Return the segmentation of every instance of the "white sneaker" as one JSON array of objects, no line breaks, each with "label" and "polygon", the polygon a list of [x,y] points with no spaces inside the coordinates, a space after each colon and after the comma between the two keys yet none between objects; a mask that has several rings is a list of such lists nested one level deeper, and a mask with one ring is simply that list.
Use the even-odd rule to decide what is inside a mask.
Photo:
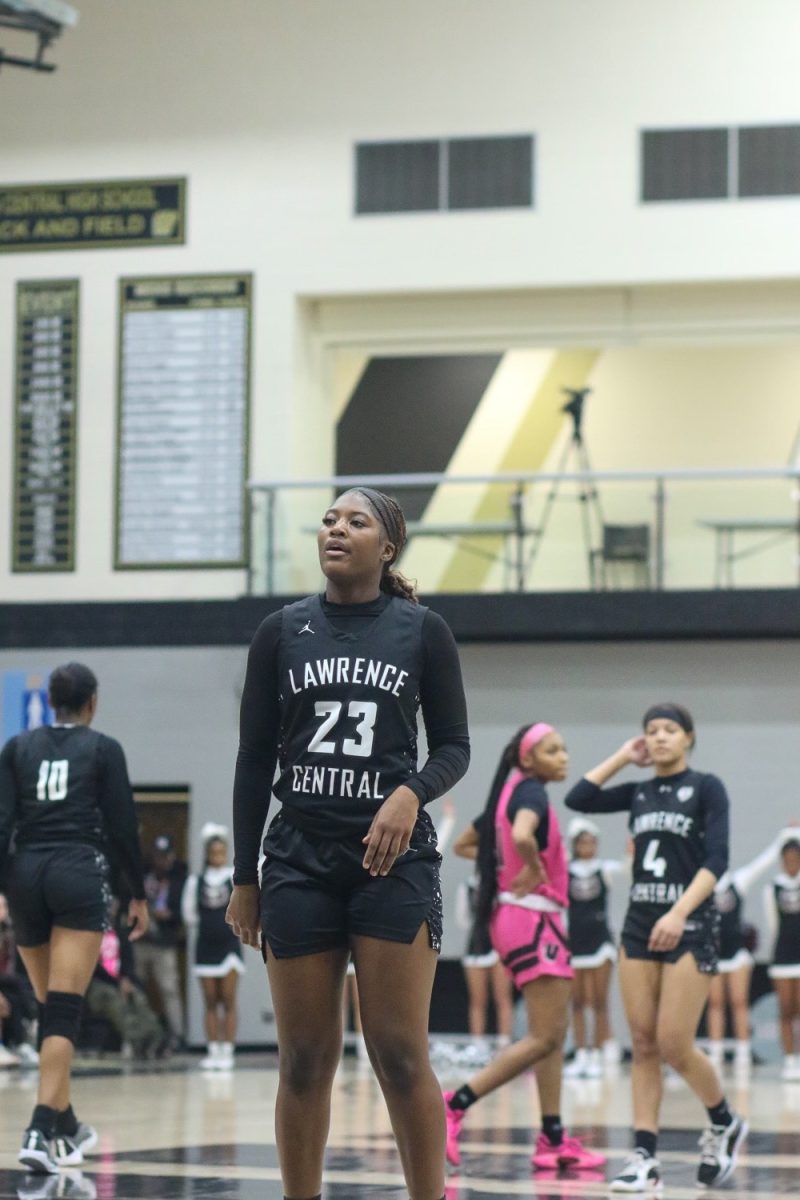
[{"label": "white sneaker", "polygon": [[620,1044],[615,1038],[610,1038],[604,1042],[601,1049],[604,1063],[608,1067],[614,1067],[620,1064],[622,1056]]},{"label": "white sneaker", "polygon": [[27,1043],[22,1043],[16,1047],[15,1052],[21,1067],[37,1067],[39,1063],[39,1055],[33,1046]]},{"label": "white sneaker", "polygon": [[224,1042],[219,1044],[219,1052],[216,1065],[216,1069],[221,1070],[231,1070],[234,1066],[234,1048],[233,1043]]},{"label": "white sneaker", "polygon": [[659,1161],[638,1147],[625,1161],[621,1170],[610,1182],[609,1189],[611,1193],[660,1193],[663,1188]]},{"label": "white sneaker", "polygon": [[200,1069],[203,1071],[216,1071],[219,1062],[220,1046],[219,1042],[208,1042],[208,1053],[205,1057],[200,1059]]},{"label": "white sneaker", "polygon": [[800,1080],[800,1060],[797,1055],[792,1054],[784,1057],[781,1073],[781,1079],[784,1081],[796,1081]]},{"label": "white sneaker", "polygon": [[737,1152],[748,1131],[748,1125],[744,1119],[734,1115],[733,1121],[727,1126],[709,1126],[700,1137],[701,1157],[697,1175],[697,1186],[702,1187],[715,1187],[723,1183],[732,1173],[735,1167]]},{"label": "white sneaker", "polygon": [[601,1053],[600,1049],[591,1049],[588,1053],[586,1068],[584,1073],[587,1078],[601,1078],[603,1075],[603,1065]]},{"label": "white sneaker", "polygon": [[718,1073],[722,1071],[724,1064],[724,1048],[721,1041],[709,1041],[707,1047],[707,1055],[713,1065],[716,1069]]},{"label": "white sneaker", "polygon": [[571,1062],[566,1065],[563,1070],[564,1077],[569,1078],[579,1078],[586,1077],[588,1072],[589,1057],[587,1049],[583,1047],[576,1048],[575,1054]]},{"label": "white sneaker", "polygon": [[0,1041],[0,1068],[8,1068],[19,1065],[20,1059],[13,1053]]}]

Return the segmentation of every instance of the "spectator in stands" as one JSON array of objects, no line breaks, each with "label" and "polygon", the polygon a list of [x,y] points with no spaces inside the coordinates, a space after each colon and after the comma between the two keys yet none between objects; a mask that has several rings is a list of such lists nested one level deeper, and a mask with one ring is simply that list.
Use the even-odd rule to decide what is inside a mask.
[{"label": "spectator in stands", "polygon": [[0,1068],[38,1064],[38,1055],[30,1041],[29,1031],[35,1018],[36,1008],[31,989],[23,970],[19,967],[12,925],[5,895],[0,892]]},{"label": "spectator in stands", "polygon": [[133,950],[129,941],[125,924],[120,920],[120,904],[115,900],[112,907],[113,927],[103,935],[99,960],[86,996],[86,1007],[94,1016],[104,1018],[119,1036],[123,1053],[138,1058],[157,1057],[166,1045],[167,1039],[161,1023],[151,1007],[145,992],[135,975]]},{"label": "spectator in stands", "polygon": [[181,912],[181,898],[187,875],[187,865],[177,860],[172,838],[165,834],[155,837],[151,863],[145,874],[145,888],[150,917],[150,930],[134,947],[135,973],[145,986],[151,979],[158,990],[172,1048],[181,1048],[184,1044],[184,1022],[179,969],[179,947],[185,942],[185,932]]}]

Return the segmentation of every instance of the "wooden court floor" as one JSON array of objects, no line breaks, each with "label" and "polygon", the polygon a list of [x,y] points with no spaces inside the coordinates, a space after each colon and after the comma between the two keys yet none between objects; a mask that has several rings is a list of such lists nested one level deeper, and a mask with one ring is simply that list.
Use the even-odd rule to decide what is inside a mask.
[{"label": "wooden court floor", "polygon": [[[201,1198],[220,1200],[278,1200],[282,1197],[273,1132],[273,1103],[278,1079],[273,1055],[241,1055],[232,1074],[205,1074],[192,1056],[148,1070],[123,1066],[114,1058],[81,1064],[76,1074],[75,1110],[101,1132],[100,1145],[82,1170],[62,1171],[58,1177],[26,1176],[16,1165],[16,1150],[35,1097],[35,1072],[0,1071],[0,1200],[13,1197],[118,1200]],[[628,1072],[623,1066],[614,1077],[596,1081],[564,1081],[564,1115],[572,1129],[609,1154],[608,1171],[577,1175],[532,1173],[529,1161],[537,1112],[535,1087],[529,1075],[482,1102],[469,1112],[463,1132],[463,1167],[449,1179],[447,1200],[476,1200],[480,1197],[594,1197],[607,1195],[606,1175],[616,1170],[630,1143],[630,1101]],[[324,1196],[328,1200],[402,1200],[407,1197],[380,1093],[369,1069],[347,1058],[337,1076]],[[718,1192],[742,1200],[800,1194],[800,1084],[781,1084],[775,1066],[755,1067],[748,1081],[727,1076],[728,1097],[750,1120],[751,1132],[733,1182]],[[680,1200],[696,1197],[697,1138],[701,1121],[699,1106],[680,1081],[667,1078],[660,1152],[665,1178],[664,1197]],[[447,1087],[463,1080],[459,1075],[441,1077]]]}]

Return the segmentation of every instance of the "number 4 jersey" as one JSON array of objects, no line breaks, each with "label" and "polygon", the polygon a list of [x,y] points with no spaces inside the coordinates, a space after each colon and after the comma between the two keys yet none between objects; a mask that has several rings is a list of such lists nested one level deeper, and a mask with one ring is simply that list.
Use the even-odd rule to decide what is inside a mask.
[{"label": "number 4 jersey", "polygon": [[394,598],[361,635],[338,632],[328,620],[316,595],[284,608],[278,660],[281,714],[279,758],[280,775],[273,790],[285,807],[296,811],[306,832],[330,835],[332,824],[343,832],[364,833],[384,799],[415,774],[417,767],[417,722],[422,664],[422,626],[428,609]]},{"label": "number 4 jersey", "polygon": [[[677,902],[700,869],[706,867],[718,878],[725,872],[728,858],[728,798],[723,783],[714,775],[687,770],[675,775],[602,789],[586,779],[579,781],[566,798],[567,807],[590,813],[629,811],[629,830],[634,843],[634,855],[629,913],[643,917],[650,913],[654,921]],[[710,897],[700,908],[710,907]]]}]

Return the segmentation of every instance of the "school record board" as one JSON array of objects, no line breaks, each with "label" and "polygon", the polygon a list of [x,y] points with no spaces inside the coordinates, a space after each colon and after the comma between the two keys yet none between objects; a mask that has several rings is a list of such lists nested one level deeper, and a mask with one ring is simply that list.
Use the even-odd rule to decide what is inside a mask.
[{"label": "school record board", "polygon": [[78,280],[53,280],[19,281],[16,294],[16,361],[14,407],[14,469],[12,535],[12,571],[17,572],[73,571],[75,567],[75,527],[79,290]]},{"label": "school record board", "polygon": [[120,285],[117,487],[115,565],[117,569],[238,567],[246,565],[248,520],[245,490],[249,412],[249,361],[252,278],[249,274],[122,279]]}]

